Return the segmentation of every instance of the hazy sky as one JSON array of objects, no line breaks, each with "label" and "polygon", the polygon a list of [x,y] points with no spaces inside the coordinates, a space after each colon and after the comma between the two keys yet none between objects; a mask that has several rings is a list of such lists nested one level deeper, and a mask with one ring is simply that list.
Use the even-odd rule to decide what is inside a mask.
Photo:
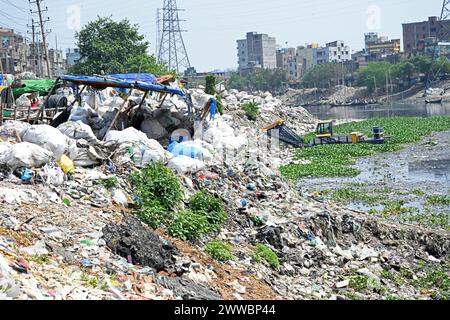
[{"label": "hazy sky", "polygon": [[[178,6],[187,10],[180,12],[180,18],[188,21],[182,23],[182,27],[189,31],[184,37],[191,63],[199,71],[208,71],[214,69],[237,68],[236,40],[244,38],[247,31],[254,31],[274,36],[280,46],[296,46],[314,42],[322,44],[336,40],[345,40],[355,52],[364,47],[364,32],[375,31],[390,38],[402,38],[402,23],[426,20],[430,16],[439,16],[443,0],[262,0],[178,0]],[[58,36],[58,45],[64,49],[75,46],[74,34],[75,29],[100,16],[111,16],[117,20],[127,17],[133,22],[139,24],[142,32],[151,44],[151,53],[155,53],[156,23],[156,9],[162,6],[163,0],[45,0],[43,5],[48,7],[47,15],[51,20],[46,27],[53,30],[49,37],[50,45],[55,46],[55,36]],[[0,0],[0,26],[11,27],[26,33],[26,26],[29,21],[28,12],[30,7],[27,0]]]}]

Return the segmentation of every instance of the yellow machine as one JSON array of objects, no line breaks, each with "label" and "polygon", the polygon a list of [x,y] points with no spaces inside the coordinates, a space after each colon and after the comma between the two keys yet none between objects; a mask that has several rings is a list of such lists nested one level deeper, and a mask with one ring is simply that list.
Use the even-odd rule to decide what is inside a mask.
[{"label": "yellow machine", "polygon": [[316,131],[316,138],[319,139],[331,139],[333,136],[333,121],[320,121],[317,126]]},{"label": "yellow machine", "polygon": [[362,143],[379,144],[383,144],[388,137],[385,137],[383,128],[379,127],[373,127],[373,138],[369,138],[362,133],[358,132],[353,132],[349,135],[334,135],[333,126],[335,122],[334,120],[326,121],[319,121],[316,130],[316,135],[314,139],[308,143],[305,143],[304,139],[296,134],[293,130],[287,127],[284,120],[278,120],[262,129],[262,131],[267,133],[271,137],[276,138],[296,148],[307,147],[311,147],[330,144],[358,144]]}]

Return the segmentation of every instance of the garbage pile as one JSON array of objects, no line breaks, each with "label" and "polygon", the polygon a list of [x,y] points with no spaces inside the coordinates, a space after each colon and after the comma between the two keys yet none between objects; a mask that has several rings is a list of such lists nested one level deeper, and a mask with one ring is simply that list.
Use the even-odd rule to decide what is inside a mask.
[{"label": "garbage pile", "polygon": [[[98,94],[89,94],[71,112],[70,119],[56,128],[46,125],[31,125],[16,121],[8,121],[0,127],[0,202],[0,299],[94,300],[104,299],[349,299],[356,297],[367,299],[384,299],[390,294],[400,298],[430,299],[433,294],[410,284],[382,278],[387,272],[396,276],[404,269],[422,276],[418,270],[419,261],[437,268],[448,263],[449,233],[404,226],[316,201],[300,194],[279,176],[278,165],[289,160],[290,150],[281,146],[273,148],[273,142],[259,129],[279,119],[286,119],[299,135],[314,129],[316,120],[302,108],[287,107],[269,93],[248,94],[218,87],[224,107],[224,115],[214,114],[202,121],[188,117],[185,102],[176,97],[168,97],[160,107],[150,98],[139,108],[141,96],[129,97],[136,102],[115,124],[107,119],[113,119],[122,108],[123,100],[117,93],[104,91],[97,102]],[[206,239],[193,243],[173,239],[161,230],[151,230],[133,215],[137,201],[129,175],[152,162],[162,162],[177,173],[187,196],[205,189],[224,201],[229,218],[216,238],[232,245],[234,260],[218,263],[203,251]],[[264,244],[278,256],[281,265],[275,268],[264,262],[256,263],[252,258],[256,244]],[[250,120],[240,106],[247,101],[255,101],[260,108],[256,120]],[[194,108],[201,110],[210,98],[199,90],[193,90]],[[355,286],[355,281],[363,278],[364,285]]]}]

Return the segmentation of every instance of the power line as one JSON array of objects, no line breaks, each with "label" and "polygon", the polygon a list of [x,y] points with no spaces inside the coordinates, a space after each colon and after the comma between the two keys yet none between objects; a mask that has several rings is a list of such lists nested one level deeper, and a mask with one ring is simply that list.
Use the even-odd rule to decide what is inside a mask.
[{"label": "power line", "polygon": [[29,0],[30,4],[35,4],[37,8],[37,11],[32,13],[37,13],[39,18],[39,22],[43,44],[44,54],[44,59],[46,63],[47,74],[50,79],[52,77],[50,67],[49,57],[48,53],[48,49],[46,41],[46,34],[44,30],[44,23],[50,21],[48,17],[45,21],[43,18],[43,13],[48,11],[48,9],[46,6],[45,10],[42,10],[41,5],[43,0],[37,0],[33,1]]}]

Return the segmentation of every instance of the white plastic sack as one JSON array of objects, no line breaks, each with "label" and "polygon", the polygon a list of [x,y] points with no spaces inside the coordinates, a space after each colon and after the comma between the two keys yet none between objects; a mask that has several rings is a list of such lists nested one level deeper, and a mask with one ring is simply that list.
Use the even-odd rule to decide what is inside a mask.
[{"label": "white plastic sack", "polygon": [[224,121],[220,117],[216,121],[211,124],[209,128],[205,131],[204,136],[204,140],[213,145],[215,149],[222,149],[237,150],[245,146],[248,140],[243,135],[239,136],[235,136],[234,129],[230,126]]},{"label": "white plastic sack", "polygon": [[32,126],[29,124],[24,122],[12,120],[8,120],[10,121],[5,121],[5,122],[0,128],[0,136],[10,137],[15,138],[17,132],[17,136],[19,136],[22,140],[24,133]]},{"label": "white plastic sack", "polygon": [[31,106],[31,100],[26,96],[28,96],[27,94],[23,94],[15,101],[16,107],[24,109],[32,107]]},{"label": "white plastic sack", "polygon": [[38,145],[26,142],[12,145],[8,155],[4,159],[5,164],[13,170],[24,167],[29,168],[36,167],[40,167],[48,163],[52,157],[52,153],[45,149],[38,146]]},{"label": "white plastic sack", "polygon": [[195,173],[203,169],[204,169],[205,165],[202,161],[185,156],[178,156],[171,159],[168,164],[168,167],[174,170],[179,174],[191,173]]},{"label": "white plastic sack", "polygon": [[30,204],[34,203],[41,204],[43,201],[39,194],[35,190],[29,189],[20,189],[4,188],[0,188],[0,201],[10,204],[19,204],[26,203]]},{"label": "white plastic sack", "polygon": [[202,152],[198,154],[200,158],[197,160],[203,161],[207,163],[213,159],[212,151],[214,150],[213,146],[201,140],[197,139],[198,140],[190,141],[183,142],[180,144],[186,147],[193,147]]},{"label": "white plastic sack", "polygon": [[7,142],[0,142],[0,165],[5,165],[7,160],[6,160],[10,153],[10,151],[12,146],[13,145]]},{"label": "white plastic sack", "polygon": [[7,288],[10,284],[12,281],[11,275],[12,269],[10,268],[8,263],[1,253],[0,254],[0,287],[5,288]]},{"label": "white plastic sack", "polygon": [[69,121],[74,121],[72,122],[81,121],[84,123],[89,123],[89,119],[95,116],[97,116],[97,114],[94,109],[93,109],[87,104],[81,106],[74,107],[69,118]]},{"label": "white plastic sack", "polygon": [[192,102],[196,110],[200,110],[204,109],[206,105],[210,100],[210,99],[214,97],[211,95],[209,95],[201,91],[194,91],[191,96]]},{"label": "white plastic sack", "polygon": [[127,207],[128,205],[128,201],[127,197],[123,191],[119,189],[114,189],[112,193],[112,198],[115,203],[124,207]]},{"label": "white plastic sack", "polygon": [[144,142],[136,142],[124,143],[120,145],[115,153],[114,157],[114,161],[118,166],[123,165],[129,162],[133,162],[138,168],[146,167],[149,163],[154,162],[165,162],[167,159],[166,152],[162,146],[158,142],[154,140],[149,140]]},{"label": "white plastic sack", "polygon": [[62,133],[57,129],[48,125],[34,125],[26,131],[23,137],[23,141],[26,142],[33,143],[46,149],[52,152],[55,158],[59,158],[61,155],[65,154],[68,148],[68,143],[69,139]]},{"label": "white plastic sack", "polygon": [[83,139],[91,143],[96,144],[100,142],[95,135],[91,127],[87,125],[80,121],[75,122],[68,122],[61,124],[57,129],[66,136],[72,139],[78,140]]},{"label": "white plastic sack", "polygon": [[125,130],[121,131],[117,131],[113,130],[109,132],[108,133],[105,138],[105,141],[109,144],[113,144],[117,143],[120,144],[124,143],[141,142],[148,142],[149,140],[146,134],[134,128],[130,127]]},{"label": "white plastic sack", "polygon": [[110,97],[105,100],[102,105],[97,107],[97,112],[99,116],[104,116],[106,113],[121,109],[125,101],[120,97],[118,96],[113,96],[115,97]]}]

